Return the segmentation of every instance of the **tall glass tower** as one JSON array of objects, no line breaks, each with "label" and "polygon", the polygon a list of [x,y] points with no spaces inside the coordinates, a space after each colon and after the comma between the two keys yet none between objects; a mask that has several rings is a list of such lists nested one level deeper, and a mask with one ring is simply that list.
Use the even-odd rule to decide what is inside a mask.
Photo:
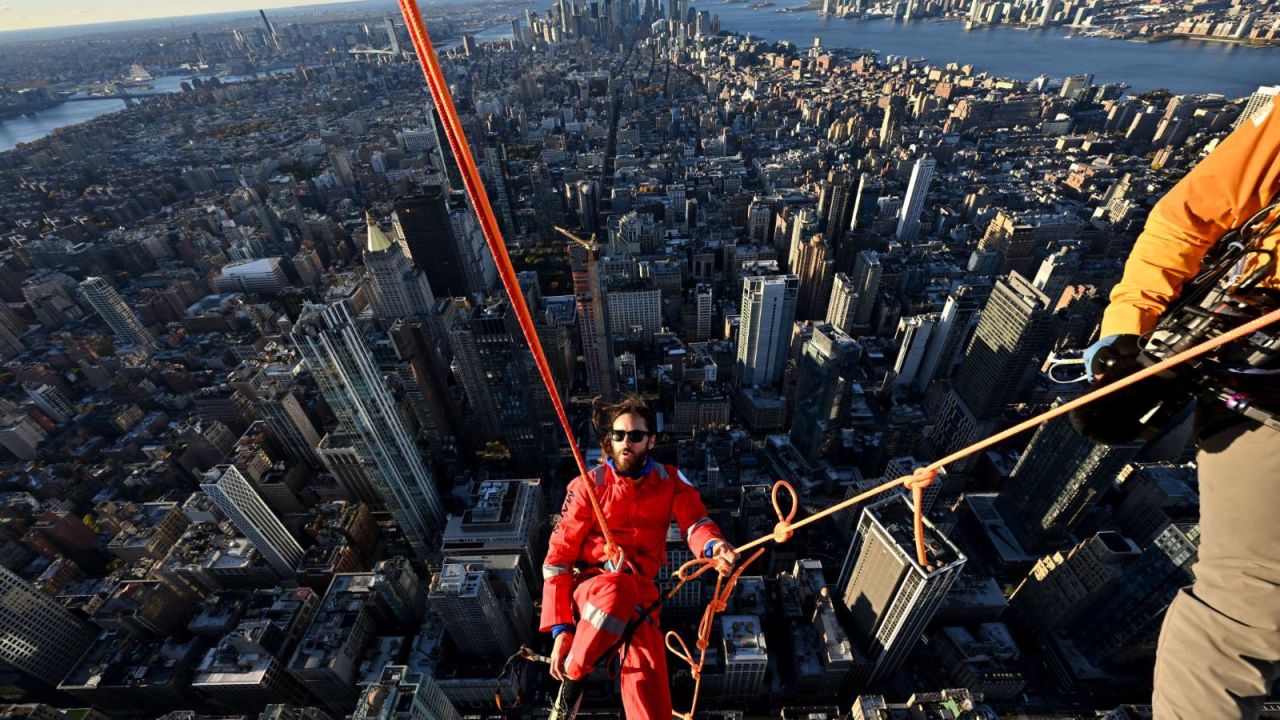
[{"label": "tall glass tower", "polygon": [[86,301],[103,319],[122,342],[144,349],[156,349],[156,342],[152,335],[124,301],[120,294],[104,279],[96,276],[87,278],[78,285],[82,295]]},{"label": "tall glass tower", "polygon": [[366,466],[370,478],[419,559],[426,559],[430,547],[429,540],[444,527],[444,512],[432,472],[424,463],[373,355],[347,304],[342,300],[325,305],[307,304],[291,334],[292,340],[308,364],[324,397],[339,421],[341,434],[349,436],[358,455]]}]

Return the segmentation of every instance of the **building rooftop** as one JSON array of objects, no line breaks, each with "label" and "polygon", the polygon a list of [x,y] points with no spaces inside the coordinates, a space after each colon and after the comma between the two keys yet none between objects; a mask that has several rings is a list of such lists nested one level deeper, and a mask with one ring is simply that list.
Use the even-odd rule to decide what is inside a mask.
[{"label": "building rooftop", "polygon": [[726,659],[727,663],[740,662],[764,662],[767,658],[767,646],[759,616],[741,615],[724,615],[719,619],[726,649]]}]

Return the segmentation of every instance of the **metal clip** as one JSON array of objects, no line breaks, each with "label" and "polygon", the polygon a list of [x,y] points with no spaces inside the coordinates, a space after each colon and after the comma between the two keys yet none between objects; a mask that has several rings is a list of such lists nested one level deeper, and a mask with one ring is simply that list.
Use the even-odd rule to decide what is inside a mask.
[{"label": "metal clip", "polygon": [[[1090,381],[1091,377],[1087,369],[1081,367],[1079,376],[1069,379],[1063,379],[1056,374],[1056,370],[1063,366],[1077,365],[1084,366],[1084,357],[1064,357],[1065,353],[1060,354],[1052,351],[1046,361],[1047,367],[1046,376],[1053,382],[1059,384],[1072,384]],[[1075,354],[1075,350],[1068,353]]]}]

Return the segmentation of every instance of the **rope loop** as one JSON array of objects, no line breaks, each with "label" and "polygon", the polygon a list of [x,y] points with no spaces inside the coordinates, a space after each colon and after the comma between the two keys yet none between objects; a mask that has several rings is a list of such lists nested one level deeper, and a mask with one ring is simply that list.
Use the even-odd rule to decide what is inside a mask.
[{"label": "rope loop", "polygon": [[[668,631],[664,637],[664,643],[668,652],[683,660],[692,667],[695,666],[692,655],[687,645],[681,636],[676,631]],[[680,646],[677,648],[672,645],[673,639]]]},{"label": "rope loop", "polygon": [[[785,480],[778,480],[773,486],[771,492],[771,500],[774,511],[779,520],[775,525],[771,535],[774,542],[782,544],[788,541],[793,535],[791,524],[798,509],[799,503],[798,496],[793,486]],[[790,497],[790,511],[784,515],[779,502],[779,490],[785,490]]]}]

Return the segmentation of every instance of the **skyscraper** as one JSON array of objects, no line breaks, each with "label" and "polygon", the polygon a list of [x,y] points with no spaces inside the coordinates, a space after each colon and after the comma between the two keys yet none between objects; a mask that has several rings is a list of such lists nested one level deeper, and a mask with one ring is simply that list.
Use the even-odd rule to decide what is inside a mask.
[{"label": "skyscraper", "polygon": [[244,536],[249,539],[273,568],[284,578],[294,578],[296,568],[303,556],[303,550],[297,541],[288,531],[236,466],[223,465],[210,472],[219,474],[215,481],[202,483],[201,487]]},{"label": "skyscraper", "polygon": [[351,720],[461,720],[461,716],[442,691],[432,674],[412,671],[402,665],[388,665],[383,668],[380,680],[365,687]]},{"label": "skyscraper", "polygon": [[870,173],[862,172],[860,176],[851,224],[851,230],[866,230],[875,219],[879,212],[878,200],[883,189],[883,183]]},{"label": "skyscraper", "polygon": [[695,287],[696,319],[693,338],[696,341],[705,341],[710,338],[713,313],[713,285],[706,283],[700,283]]},{"label": "skyscraper", "polygon": [[1272,103],[1280,96],[1280,84],[1269,86],[1261,86],[1251,95],[1244,108],[1233,124],[1234,128],[1247,120],[1251,120],[1255,113]]},{"label": "skyscraper", "polygon": [[819,201],[819,213],[822,219],[822,229],[832,247],[839,247],[848,230],[856,201],[852,193],[852,183],[848,173],[832,169],[821,186]]},{"label": "skyscraper", "polygon": [[911,385],[915,383],[931,348],[940,345],[935,335],[939,328],[939,317],[937,313],[903,318],[899,320],[897,333],[895,339],[899,344],[899,351],[894,366],[895,377],[894,384],[900,386]]},{"label": "skyscraper", "polygon": [[752,615],[724,615],[720,619],[724,648],[724,680],[722,702],[739,707],[759,698],[768,663],[767,645],[760,618]]},{"label": "skyscraper", "polygon": [[1141,444],[1110,446],[1093,443],[1074,430],[1068,418],[1060,417],[1040,426],[1013,469],[1007,487],[997,499],[997,508],[1024,548],[1034,551],[1051,549],[1061,543],[1079,521],[1084,510],[1094,503],[1111,485],[1121,470],[1139,451]]},{"label": "skyscraper", "polygon": [[263,372],[253,379],[252,387],[255,397],[254,406],[279,446],[290,459],[317,468],[321,465],[316,449],[320,445],[321,437],[293,391],[293,382],[285,378],[270,376]]},{"label": "skyscraper", "polygon": [[923,525],[929,566],[921,566],[917,560],[914,542],[914,519],[910,500],[900,496],[887,498],[864,509],[858,524],[857,539],[850,549],[846,564],[853,562],[848,584],[842,590],[842,598],[851,616],[850,640],[869,663],[855,670],[859,683],[866,685],[894,672],[901,664],[937,610],[966,561],[965,556],[925,518]]},{"label": "skyscraper", "polygon": [[460,190],[464,188],[459,166],[442,128],[443,123],[438,111],[433,102],[429,99],[427,103],[426,114],[426,119],[435,141],[434,153],[439,159],[440,169],[444,172],[447,189]]},{"label": "skyscraper", "polygon": [[815,234],[800,241],[795,255],[796,259],[792,271],[798,278],[797,318],[817,321],[825,318],[828,304],[830,300],[834,276],[835,256],[831,245],[822,234]]},{"label": "skyscraper", "polygon": [[902,207],[896,234],[897,238],[904,242],[913,242],[918,235],[920,215],[924,206],[936,165],[936,161],[932,157],[926,156],[919,159],[914,165]]},{"label": "skyscraper", "polygon": [[773,387],[779,382],[787,361],[787,351],[792,325],[795,319],[798,294],[798,278],[794,275],[752,276],[745,277],[740,308],[740,326],[737,351],[737,367],[739,383],[743,386]]},{"label": "skyscraper", "polygon": [[519,640],[498,599],[484,566],[478,563],[446,562],[433,580],[429,596],[430,607],[443,618],[450,636],[464,655],[494,659],[506,658],[519,646]]},{"label": "skyscraper", "polygon": [[977,321],[978,312],[989,295],[990,288],[986,286],[961,285],[950,293],[932,333],[914,383],[915,388],[923,393],[933,379],[949,379]]},{"label": "skyscraper", "polygon": [[88,277],[79,284],[80,291],[85,300],[102,318],[121,342],[146,350],[156,349],[155,339],[124,301],[117,291],[101,277]]},{"label": "skyscraper", "polygon": [[278,36],[273,25],[267,17],[264,10],[260,9],[260,16],[265,28],[266,39],[277,52],[280,48]]},{"label": "skyscraper", "polygon": [[826,322],[833,325],[848,334],[852,332],[855,323],[858,298],[858,291],[851,277],[845,273],[836,273],[833,279],[832,291],[827,310]]},{"label": "skyscraper", "polygon": [[878,254],[874,251],[868,250],[858,253],[852,274],[853,290],[857,299],[854,308],[850,334],[863,334],[869,330],[871,315],[879,294],[880,281],[883,270]]},{"label": "skyscraper", "polygon": [[457,300],[446,320],[455,373],[466,394],[475,424],[472,428],[484,442],[501,442],[513,457],[531,458],[539,454],[544,444],[540,426],[535,420],[534,393],[546,393],[541,384],[533,384],[524,364],[532,361],[520,332],[514,312],[507,300],[495,298],[479,306]]},{"label": "skyscraper", "polygon": [[587,372],[588,389],[591,394],[603,396],[607,401],[613,397],[615,384],[613,366],[612,336],[608,329],[606,299],[602,289],[598,260],[594,250],[574,244],[569,247],[571,262],[574,293],[578,308],[579,330]]},{"label": "skyscraper", "polygon": [[427,275],[429,286],[435,294],[444,297],[466,296],[470,291],[464,257],[454,236],[444,189],[439,185],[426,185],[418,195],[395,200],[395,226],[406,247],[414,264]]},{"label": "skyscraper", "polygon": [[384,19],[384,25],[388,38],[390,51],[398,57],[401,53],[401,49],[398,35],[392,18],[388,17]]},{"label": "skyscraper", "polygon": [[0,644],[0,667],[7,666],[55,688],[89,648],[98,633],[98,629],[74,615],[53,598],[40,591],[34,585],[0,565],[0,632],[5,640]]},{"label": "skyscraper", "polygon": [[307,304],[290,336],[311,370],[328,404],[338,419],[342,434],[348,435],[388,510],[392,513],[418,558],[425,558],[429,549],[428,540],[443,527],[444,515],[433,475],[425,465],[363,335],[344,300],[324,305]]},{"label": "skyscraper", "polygon": [[1043,359],[1052,340],[1049,299],[1016,271],[996,282],[956,376],[954,389],[978,418],[992,418],[1013,402],[1038,370],[1038,360]]},{"label": "skyscraper", "polygon": [[429,315],[433,309],[435,299],[425,273],[414,265],[405,255],[400,245],[392,243],[376,224],[371,214],[366,212],[367,240],[364,256],[366,272],[366,286],[374,316],[384,318],[397,318]]},{"label": "skyscraper", "polygon": [[796,404],[790,438],[791,444],[811,463],[826,455],[840,430],[851,400],[849,387],[856,381],[854,374],[861,355],[861,345],[834,325],[824,323],[814,326],[811,338],[804,344],[798,368],[795,393]]}]

